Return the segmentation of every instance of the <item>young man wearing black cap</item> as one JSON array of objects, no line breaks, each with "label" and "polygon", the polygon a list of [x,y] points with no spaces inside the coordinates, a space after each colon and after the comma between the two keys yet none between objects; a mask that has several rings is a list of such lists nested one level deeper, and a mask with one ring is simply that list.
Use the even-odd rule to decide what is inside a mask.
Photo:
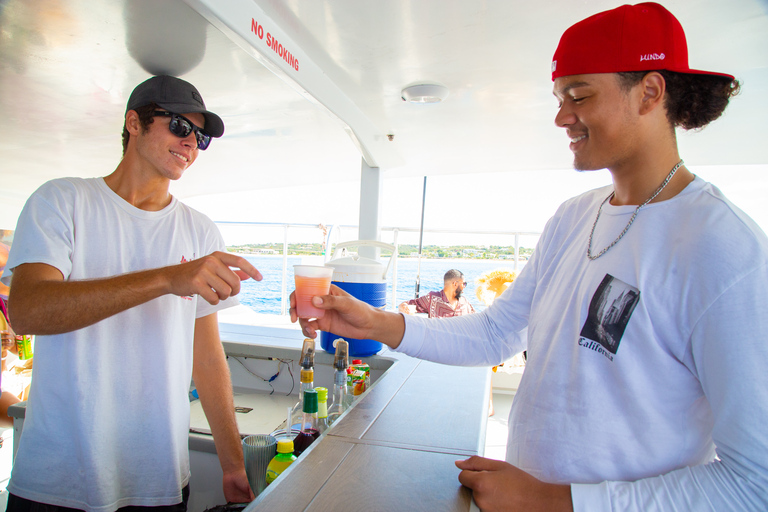
[{"label": "young man wearing black cap", "polygon": [[[676,18],[659,4],[647,3],[605,11],[575,24],[564,33],[552,62],[554,93],[560,106],[554,122],[567,131],[577,170],[610,169],[613,184],[566,201],[548,223],[532,258],[509,289],[483,313],[435,321],[375,310],[332,287],[332,295],[312,299],[326,314],[321,320],[300,320],[307,336],[319,329],[353,337],[377,339],[409,355],[448,364],[493,365],[527,348],[528,364],[510,413],[506,462],[474,457],[458,462],[461,483],[471,488],[481,510],[573,511],[683,511],[768,510],[768,321],[768,239],[753,221],[726,199],[718,189],[688,171],[678,153],[674,127],[701,128],[718,117],[739,86],[732,76],[689,69],[684,32]],[[735,248],[724,262],[720,256],[722,247]]]},{"label": "young man wearing black cap", "polygon": [[224,475],[223,488],[228,502],[244,502],[254,499],[246,478],[227,365],[219,337],[216,311],[235,304],[241,278],[261,279],[260,273],[244,259],[224,252],[225,246],[216,226],[206,217],[176,200],[169,192],[170,181],[178,179],[215,137],[220,137],[225,129],[219,116],[207,110],[197,89],[186,81],[161,75],[139,84],[129,98],[124,127],[124,157],[111,175],[94,179],[62,178],[46,183],[30,197],[20,217],[3,281],[14,280],[9,300],[10,315],[20,332],[36,334],[35,377],[26,412],[26,419],[9,486],[9,510],[50,510],[43,505],[108,512],[134,506],[184,511],[189,492],[189,384],[192,376],[212,431]]}]

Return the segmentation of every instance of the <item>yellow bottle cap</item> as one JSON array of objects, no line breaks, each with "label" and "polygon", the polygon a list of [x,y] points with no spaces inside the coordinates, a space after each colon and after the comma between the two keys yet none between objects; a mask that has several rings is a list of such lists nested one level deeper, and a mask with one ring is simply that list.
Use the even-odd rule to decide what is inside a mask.
[{"label": "yellow bottle cap", "polygon": [[292,439],[288,438],[282,438],[278,440],[277,447],[277,453],[292,453],[294,450],[294,444]]}]

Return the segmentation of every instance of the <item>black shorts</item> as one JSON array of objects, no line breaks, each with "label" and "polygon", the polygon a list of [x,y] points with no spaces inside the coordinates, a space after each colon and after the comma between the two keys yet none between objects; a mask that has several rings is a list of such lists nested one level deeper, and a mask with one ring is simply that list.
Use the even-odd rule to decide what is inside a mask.
[{"label": "black shorts", "polygon": [[[6,512],[83,512],[79,509],[77,509],[46,504],[32,501],[9,494]],[[121,507],[117,512],[148,512],[152,511],[161,512],[186,512],[189,495],[189,484],[182,489],[182,502],[176,505],[158,506],[154,507],[132,506]]]}]

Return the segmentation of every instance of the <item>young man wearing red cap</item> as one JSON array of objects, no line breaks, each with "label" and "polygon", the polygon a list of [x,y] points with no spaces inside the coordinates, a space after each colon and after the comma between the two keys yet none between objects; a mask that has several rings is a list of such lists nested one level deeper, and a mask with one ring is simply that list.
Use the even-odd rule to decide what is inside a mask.
[{"label": "young man wearing red cap", "polygon": [[[681,511],[768,510],[768,325],[768,239],[749,217],[732,205],[718,189],[689,172],[678,154],[675,127],[700,128],[718,117],[739,87],[733,76],[689,69],[684,32],[675,17],[658,4],[646,3],[602,12],[572,26],[563,35],[552,63],[553,90],[560,106],[554,122],[567,133],[577,170],[609,169],[614,183],[564,202],[547,225],[534,254],[512,286],[483,313],[435,321],[372,309],[334,288],[331,295],[312,299],[328,313],[321,320],[300,321],[307,336],[319,329],[357,338],[377,339],[406,354],[447,364],[493,365],[527,348],[527,367],[510,413],[506,463],[474,456],[458,463],[461,483],[471,488],[481,510],[569,511],[658,510]],[[738,248],[714,271],[722,247]]]},{"label": "young man wearing red cap", "polygon": [[63,510],[80,509],[108,512],[123,508],[152,507],[161,510],[186,510],[190,475],[188,445],[190,380],[192,376],[211,427],[224,476],[223,491],[228,502],[245,502],[254,499],[245,472],[228,368],[220,341],[216,311],[235,304],[241,278],[261,279],[260,273],[244,259],[227,253],[219,231],[208,218],[184,205],[169,194],[169,181],[179,179],[214,137],[220,137],[225,129],[219,116],[207,110],[197,89],[186,81],[159,75],[139,84],[129,98],[123,131],[124,155],[115,172],[102,179],[61,178],[46,183],[29,198],[20,217],[3,280],[12,284],[9,301],[11,319],[19,332],[36,334],[35,375],[10,484],[8,510]]}]

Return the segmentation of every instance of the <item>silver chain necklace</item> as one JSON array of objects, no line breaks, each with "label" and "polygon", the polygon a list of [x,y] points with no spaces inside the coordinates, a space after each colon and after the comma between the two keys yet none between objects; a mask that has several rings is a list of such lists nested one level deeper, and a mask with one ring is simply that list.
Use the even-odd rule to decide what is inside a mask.
[{"label": "silver chain necklace", "polygon": [[601,204],[591,230],[589,237],[587,252],[587,257],[591,260],[595,260],[604,254],[621,240],[633,223],[639,211],[659,195],[669,182],[680,167],[685,164],[681,159],[672,169],[665,179],[653,195],[635,209],[627,225],[614,241],[595,255],[592,254],[592,241],[596,226],[600,217],[602,208],[606,202],[608,202],[614,195],[613,191]]}]

